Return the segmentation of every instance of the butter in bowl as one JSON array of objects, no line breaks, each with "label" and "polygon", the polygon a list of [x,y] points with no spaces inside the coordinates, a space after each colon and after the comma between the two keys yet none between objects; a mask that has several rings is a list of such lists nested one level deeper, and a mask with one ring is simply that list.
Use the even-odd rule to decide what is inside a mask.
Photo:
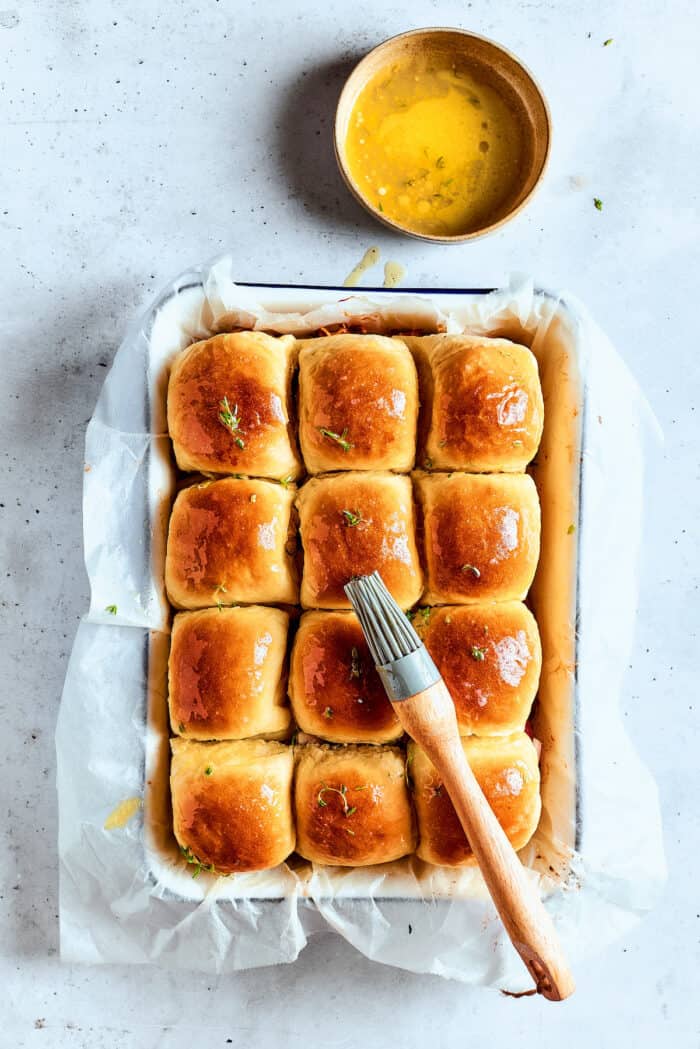
[{"label": "butter in bowl", "polygon": [[549,153],[551,126],[546,100],[531,74],[511,53],[485,38],[457,29],[435,28],[412,31],[387,40],[364,57],[352,72],[343,89],[336,112],[335,147],[340,171],[351,192],[377,219],[396,230],[421,239],[445,243],[465,241],[493,231],[515,215],[527,203],[542,178]]}]

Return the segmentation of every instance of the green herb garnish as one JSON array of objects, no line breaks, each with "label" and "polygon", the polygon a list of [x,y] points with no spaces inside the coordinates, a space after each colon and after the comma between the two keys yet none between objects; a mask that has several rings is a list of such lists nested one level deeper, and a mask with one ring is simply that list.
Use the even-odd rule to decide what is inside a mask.
[{"label": "green herb garnish", "polygon": [[[331,787],[322,782],[322,786],[317,795],[317,802],[319,807],[327,807],[328,803],[324,798],[324,794],[328,793],[333,794],[337,794],[341,799],[343,806],[343,815],[347,818],[354,814],[357,810],[357,806],[351,806],[348,804],[347,795],[348,788],[345,784],[341,784],[339,788]],[[367,789],[367,785],[351,788],[355,790],[362,790]]]},{"label": "green herb garnish", "polygon": [[382,214],[384,211],[384,209],[381,201],[379,201],[378,204],[378,209]]},{"label": "green herb garnish", "polygon": [[344,508],[341,512],[345,520],[346,525],[349,527],[354,527],[363,521],[361,510],[352,511]]},{"label": "green herb garnish", "polygon": [[206,767],[204,771],[206,776],[211,776],[213,769],[211,765],[210,765]]},{"label": "green herb garnish", "polygon": [[105,611],[111,615],[117,615],[117,604],[112,604],[105,607]]},{"label": "green herb garnish", "polygon": [[486,652],[486,649],[480,647],[474,644],[471,648],[471,655],[475,660],[480,661],[484,661]]},{"label": "green herb garnish", "polygon": [[187,863],[195,868],[192,873],[193,878],[198,877],[202,870],[207,871],[212,873],[216,873],[215,866],[211,864],[204,863],[193,854],[189,846],[185,847],[180,844],[179,848]]},{"label": "green herb garnish", "polygon": [[435,163],[436,168],[442,169],[446,166],[446,162],[444,156],[439,156]]},{"label": "green herb garnish", "polygon": [[292,475],[288,475],[280,480],[279,483],[283,488],[287,489],[293,481]]},{"label": "green herb garnish", "polygon": [[362,665],[357,647],[353,646],[351,650],[351,656],[350,679],[360,678],[362,674]]},{"label": "green herb garnish", "polygon": [[220,597],[216,597],[217,594],[223,593],[227,593],[227,588],[222,582],[214,589],[214,594],[216,601],[216,605],[220,613],[223,607],[223,603]]},{"label": "green herb garnish", "polygon": [[324,717],[327,719],[331,719],[333,716],[333,711],[331,707],[327,706],[324,711]]},{"label": "green herb garnish", "polygon": [[327,428],[319,427],[319,432],[325,437],[338,443],[345,453],[355,446],[348,440],[348,430],[346,426],[340,434]]},{"label": "green herb garnish", "polygon": [[233,435],[235,444],[242,449],[246,446],[242,436],[243,432],[240,428],[241,418],[238,412],[238,406],[236,403],[232,411],[227,397],[225,396],[220,403],[219,420],[229,431]]},{"label": "green herb garnish", "polygon": [[464,573],[470,572],[476,579],[480,578],[481,574],[480,570],[475,566],[469,563],[462,565],[461,570]]},{"label": "green herb garnish", "polygon": [[604,41],[602,46],[605,47],[610,46],[613,42],[613,38],[609,38]]},{"label": "green herb garnish", "polygon": [[595,207],[598,211],[602,211],[603,209],[603,201],[599,198],[596,197],[592,199]]},{"label": "green herb garnish", "polygon": [[423,465],[426,470],[431,470],[433,466],[433,461],[430,456],[426,456]]},{"label": "green herb garnish", "polygon": [[575,524],[571,523],[568,527],[567,532],[570,535],[574,533],[576,529],[575,528]]},{"label": "green herb garnish", "polygon": [[423,625],[427,626],[429,622],[432,608],[427,606],[419,609],[418,611],[423,621]]}]

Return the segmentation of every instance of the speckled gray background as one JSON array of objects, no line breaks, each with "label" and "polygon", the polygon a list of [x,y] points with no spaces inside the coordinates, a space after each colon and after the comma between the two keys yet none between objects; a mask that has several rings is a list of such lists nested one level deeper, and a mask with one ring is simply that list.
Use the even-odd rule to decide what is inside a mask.
[{"label": "speckled gray background", "polygon": [[[428,0],[245,4],[227,0],[112,0],[8,0],[0,14],[2,142],[2,359],[0,369],[1,712],[0,825],[0,1046],[143,1049],[186,1046],[351,1047],[529,1044],[545,1047],[698,1046],[697,992],[699,972],[697,706],[698,532],[697,308],[699,119],[692,78],[700,45],[700,21],[691,2],[432,2]],[[221,980],[143,969],[63,967],[57,960],[56,812],[53,733],[63,676],[77,622],[87,603],[80,520],[83,434],[103,377],[126,324],[173,274],[226,248],[238,254],[240,279],[338,283],[372,242],[406,266],[410,285],[498,285],[512,272],[532,272],[546,285],[571,288],[589,304],[640,379],[666,433],[666,447],[650,465],[638,637],[622,700],[629,731],[661,785],[671,877],[665,899],[634,935],[578,974],[578,996],[562,1006],[507,1000],[372,965],[331,935],[314,940],[296,965]],[[344,192],[333,165],[329,131],[337,90],[354,57],[389,34],[421,24],[460,24],[498,39],[521,55],[539,76],[552,105],[556,141],[546,184],[532,206],[511,226],[486,241],[448,250],[401,239],[373,225]]]}]

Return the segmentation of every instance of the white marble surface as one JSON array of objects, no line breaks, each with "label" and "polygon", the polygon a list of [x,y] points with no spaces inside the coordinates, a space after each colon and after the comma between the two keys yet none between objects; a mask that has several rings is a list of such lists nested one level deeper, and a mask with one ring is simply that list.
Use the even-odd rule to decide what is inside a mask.
[{"label": "white marble surface", "polygon": [[[547,1046],[697,1046],[700,909],[697,887],[698,799],[696,692],[698,599],[697,276],[699,265],[697,208],[700,116],[692,77],[700,44],[700,18],[691,2],[593,2],[409,0],[401,4],[363,0],[249,5],[227,0],[91,0],[7,0],[0,14],[2,131],[2,289],[0,408],[1,676],[0,981],[3,991],[1,1045],[138,1049],[203,1045],[370,1047],[517,1043]],[[558,1007],[529,999],[516,1002],[372,965],[330,934],[313,941],[296,965],[221,979],[147,969],[64,967],[57,960],[56,814],[53,731],[66,660],[87,596],[81,549],[82,436],[107,365],[128,322],[172,274],[227,247],[240,254],[240,279],[339,283],[371,242],[406,266],[411,286],[500,284],[514,271],[533,273],[544,284],[575,290],[611,333],[648,395],[666,434],[666,448],[651,465],[638,635],[623,699],[628,729],[661,786],[671,878],[664,900],[631,937],[579,973],[576,998]],[[353,58],[391,33],[427,24],[462,25],[502,41],[532,66],[549,96],[555,125],[554,149],[546,183],[533,205],[504,231],[479,243],[448,249],[400,239],[373,225],[345,193],[334,170],[329,136],[334,99]]]}]

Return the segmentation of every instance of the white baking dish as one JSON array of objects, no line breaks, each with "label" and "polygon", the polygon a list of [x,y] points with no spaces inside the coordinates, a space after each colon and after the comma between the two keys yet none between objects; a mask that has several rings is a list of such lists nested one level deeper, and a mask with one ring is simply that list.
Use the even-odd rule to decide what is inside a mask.
[{"label": "white baking dish", "polygon": [[[533,474],[540,492],[542,508],[542,554],[531,597],[543,641],[543,669],[534,728],[541,743],[543,813],[540,828],[521,858],[548,881],[560,883],[570,876],[569,861],[575,846],[576,807],[575,728],[576,596],[577,534],[578,518],[584,386],[581,381],[575,319],[561,301],[540,291],[535,300],[536,315],[524,324],[504,308],[502,299],[475,290],[451,291],[427,290],[419,294],[433,307],[420,314],[429,331],[448,325],[453,329],[476,324],[482,332],[531,343],[539,364],[545,402],[545,431]],[[473,870],[437,869],[412,857],[373,869],[313,870],[310,864],[296,859],[276,871],[221,879],[203,872],[193,885],[192,872],[183,861],[172,835],[168,780],[170,756],[166,695],[167,640],[161,633],[151,640],[149,655],[148,739],[145,802],[146,845],[152,877],[182,898],[200,898],[205,891],[223,899],[279,897],[290,892],[305,892],[312,878],[330,894],[376,895],[378,878],[383,898],[415,898],[470,895],[483,892],[481,877]],[[204,285],[192,285],[156,306],[148,332],[151,345],[151,427],[155,433],[164,429],[167,376],[170,361],[184,340],[174,337],[185,306],[196,321],[196,336],[207,333],[212,322],[206,315]],[[267,313],[263,326],[305,334],[309,328],[305,318],[349,295],[344,289],[248,285],[247,290]],[[151,544],[142,550],[156,580],[162,579],[166,528],[175,481],[174,465],[165,443],[155,447],[149,471]],[[374,289],[366,294],[387,309],[402,301],[396,292]],[[212,326],[219,331],[241,324],[239,313],[220,316]],[[396,331],[403,318],[388,314],[377,330]]]}]

